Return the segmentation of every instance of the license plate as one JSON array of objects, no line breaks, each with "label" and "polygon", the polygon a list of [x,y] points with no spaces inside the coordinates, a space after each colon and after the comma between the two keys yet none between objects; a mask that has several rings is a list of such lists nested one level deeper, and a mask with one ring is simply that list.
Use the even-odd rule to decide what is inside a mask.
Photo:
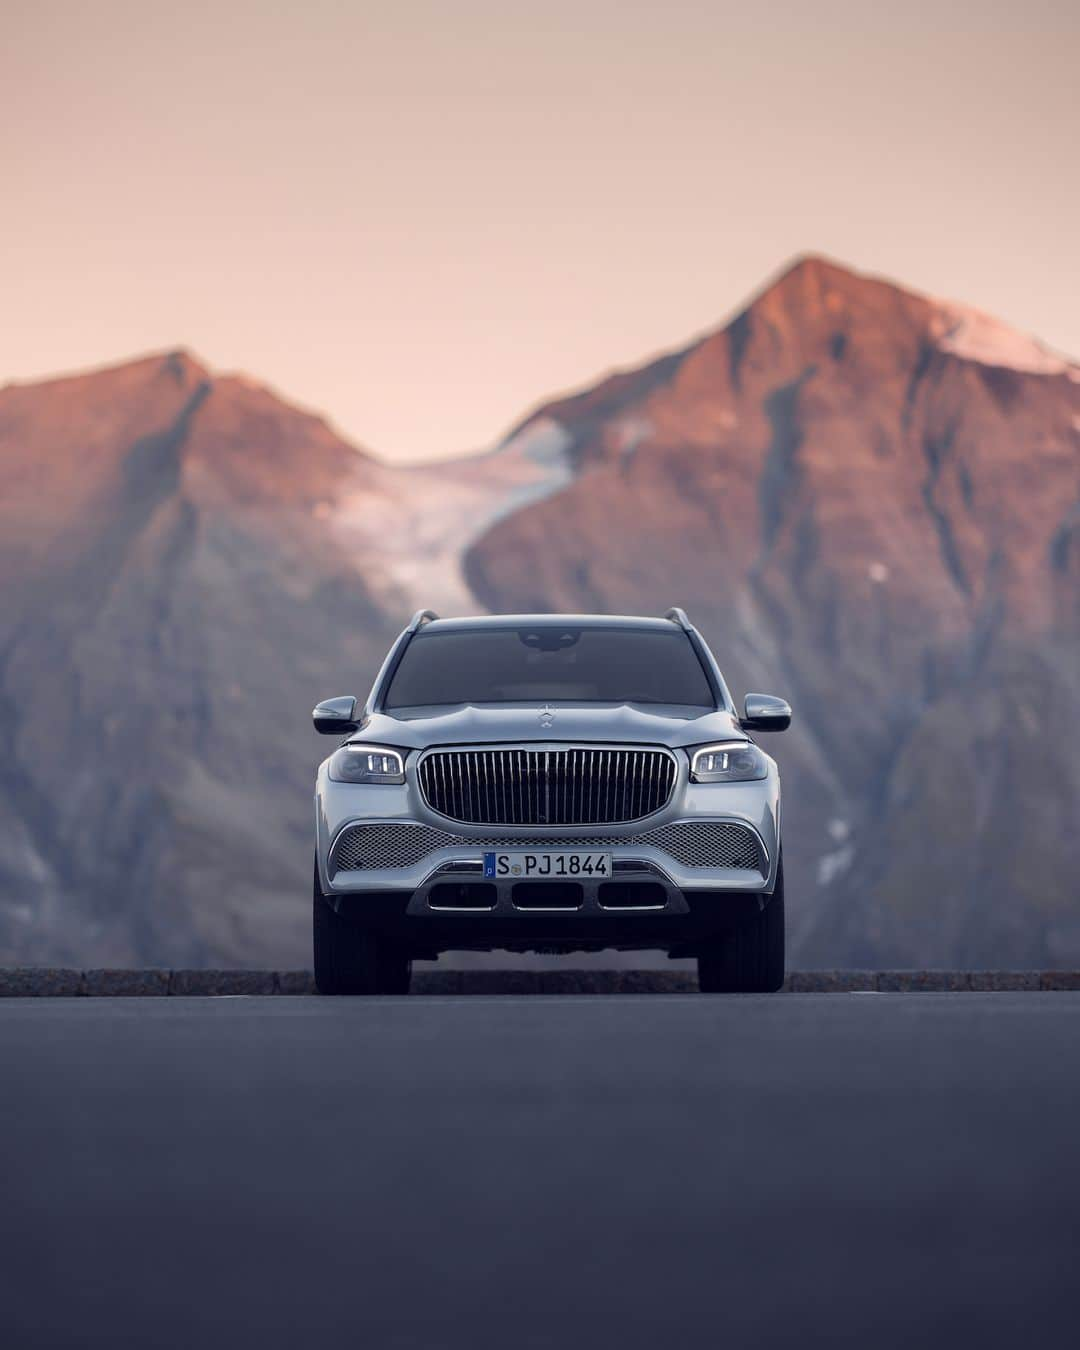
[{"label": "license plate", "polygon": [[609,878],[612,874],[611,854],[606,853],[584,852],[527,852],[521,851],[501,852],[484,852],[484,877],[495,879],[515,879],[552,880]]}]

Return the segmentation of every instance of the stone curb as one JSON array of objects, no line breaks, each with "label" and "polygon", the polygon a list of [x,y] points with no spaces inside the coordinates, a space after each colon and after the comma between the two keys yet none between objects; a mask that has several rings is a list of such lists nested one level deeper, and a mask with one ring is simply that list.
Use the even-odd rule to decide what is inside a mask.
[{"label": "stone curb", "polygon": [[67,969],[37,968],[16,969],[0,970],[0,997],[66,997],[82,995],[86,992],[84,972]]},{"label": "stone curb", "polygon": [[209,996],[272,995],[278,992],[277,972],[269,971],[235,971],[211,970],[176,970],[169,973],[168,994],[175,996]]},{"label": "stone curb", "polygon": [[127,996],[132,997],[163,996],[169,993],[169,972],[165,970],[100,969],[84,972],[81,993],[87,996],[104,996],[108,997]]},{"label": "stone curb", "polygon": [[[0,970],[0,997],[31,997],[292,996],[316,993],[311,971],[114,969],[16,968]],[[660,993],[691,993],[697,990],[696,976],[683,970],[570,970],[538,971],[454,970],[417,972],[412,991],[419,994],[494,995]],[[784,990],[796,993],[895,992],[1023,992],[1080,991],[1080,971],[833,971],[789,972]]]}]

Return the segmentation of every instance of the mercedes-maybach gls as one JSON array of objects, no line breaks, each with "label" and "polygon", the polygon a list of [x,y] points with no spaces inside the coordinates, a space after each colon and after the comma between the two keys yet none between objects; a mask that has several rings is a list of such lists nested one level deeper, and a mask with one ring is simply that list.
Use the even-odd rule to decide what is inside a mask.
[{"label": "mercedes-maybach gls", "polygon": [[784,891],[778,765],[755,743],[754,734],[788,728],[792,711],[782,699],[748,693],[740,716],[707,644],[681,610],[660,618],[535,615],[440,619],[428,611],[419,612],[394,644],[362,709],[353,697],[331,698],[313,710],[315,728],[342,741],[317,771],[313,957],[318,989],[331,994],[407,992],[413,958],[432,959],[446,950],[577,951],[660,949],[675,957],[696,957],[702,991],[774,991],[784,977]]}]

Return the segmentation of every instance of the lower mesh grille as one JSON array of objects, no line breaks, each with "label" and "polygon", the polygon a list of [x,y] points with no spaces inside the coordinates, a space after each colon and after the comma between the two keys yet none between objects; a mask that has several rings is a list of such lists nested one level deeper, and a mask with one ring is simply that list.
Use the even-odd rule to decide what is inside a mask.
[{"label": "lower mesh grille", "polygon": [[409,867],[420,861],[435,849],[451,846],[459,842],[457,837],[425,826],[392,823],[355,826],[343,831],[332,853],[332,870],[362,870]]},{"label": "lower mesh grille", "polygon": [[765,871],[757,839],[753,832],[745,827],[728,822],[709,821],[676,822],[639,837],[635,842],[647,844],[662,849],[687,867],[722,867]]},{"label": "lower mesh grille", "polygon": [[422,825],[403,823],[379,823],[356,825],[345,830],[339,837],[331,856],[331,873],[344,870],[394,869],[413,866],[431,853],[441,848],[566,850],[638,845],[660,849],[686,867],[748,869],[765,874],[765,864],[756,835],[747,827],[727,821],[691,821],[674,823],[637,835],[603,836],[460,836]]}]

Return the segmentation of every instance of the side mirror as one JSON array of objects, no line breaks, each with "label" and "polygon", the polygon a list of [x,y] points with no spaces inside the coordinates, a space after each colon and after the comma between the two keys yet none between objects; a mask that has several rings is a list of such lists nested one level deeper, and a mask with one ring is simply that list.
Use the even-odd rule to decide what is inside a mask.
[{"label": "side mirror", "polygon": [[790,726],[792,714],[791,706],[782,698],[749,692],[744,699],[744,708],[741,724],[743,729],[763,732],[780,731],[786,730]]},{"label": "side mirror", "polygon": [[357,729],[359,723],[355,720],[356,708],[356,698],[349,696],[330,698],[321,702],[313,709],[312,716],[315,730],[321,734],[332,735],[345,735]]}]

